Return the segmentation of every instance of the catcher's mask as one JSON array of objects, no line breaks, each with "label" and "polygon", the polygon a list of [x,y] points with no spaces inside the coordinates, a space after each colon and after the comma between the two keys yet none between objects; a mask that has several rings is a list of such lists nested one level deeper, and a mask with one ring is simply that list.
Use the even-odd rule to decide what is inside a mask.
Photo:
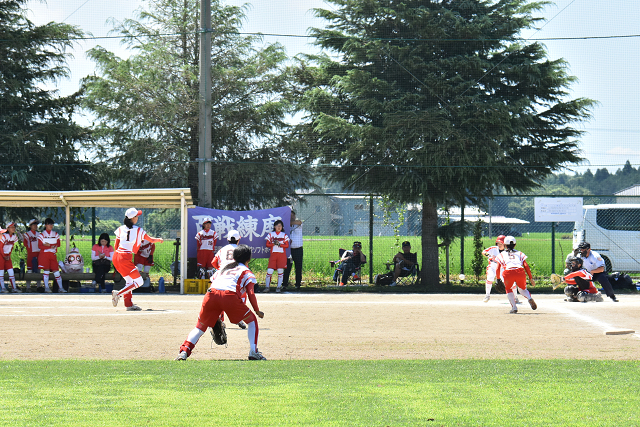
[{"label": "catcher's mask", "polygon": [[582,258],[574,257],[576,258],[572,258],[570,262],[571,266],[571,271],[574,272],[580,270],[583,266],[583,262]]}]

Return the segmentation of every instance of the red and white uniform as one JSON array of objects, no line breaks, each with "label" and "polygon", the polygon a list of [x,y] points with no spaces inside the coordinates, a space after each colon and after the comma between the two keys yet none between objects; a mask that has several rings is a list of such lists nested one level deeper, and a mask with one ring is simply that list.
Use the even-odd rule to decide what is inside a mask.
[{"label": "red and white uniform", "polygon": [[144,240],[146,233],[143,229],[135,225],[130,229],[124,225],[118,228],[115,232],[116,238],[116,250],[113,256],[113,263],[118,272],[124,277],[129,276],[132,280],[140,277],[139,271],[132,262],[133,254],[137,253]]},{"label": "red and white uniform", "polygon": [[238,323],[242,320],[247,320],[250,346],[252,350],[257,349],[258,333],[259,332],[256,317],[242,300],[240,295],[247,294],[254,311],[259,312],[258,304],[254,292],[254,287],[257,282],[255,276],[248,267],[243,264],[239,264],[234,268],[225,271],[221,270],[215,273],[210,287],[204,298],[196,327],[189,335],[180,348],[180,351],[186,351],[189,356],[199,339],[209,327],[214,327],[222,313],[226,312],[231,323]]},{"label": "red and white uniform", "polygon": [[498,263],[496,260],[496,258],[501,252],[498,246],[491,246],[491,247],[484,249],[482,253],[488,258],[488,265],[486,271],[486,281],[491,283],[495,280],[498,267]]},{"label": "red and white uniform", "polygon": [[9,233],[5,233],[0,236],[0,253],[2,257],[0,260],[0,270],[9,270],[13,268],[11,259],[11,255],[14,245],[18,240],[17,234],[10,235]]},{"label": "red and white uniform", "polygon": [[218,250],[215,256],[212,263],[214,268],[218,270],[223,269],[227,265],[234,262],[233,255],[234,250],[237,248],[238,244],[229,244]]},{"label": "red and white uniform", "polygon": [[592,294],[597,294],[598,291],[593,282],[593,276],[588,271],[584,269],[579,270],[574,272],[571,272],[564,277],[565,281],[568,285],[572,285],[577,286],[575,278],[579,276],[590,283],[589,289],[584,290],[580,290]]},{"label": "red and white uniform", "polygon": [[145,240],[142,243],[138,251],[134,257],[134,264],[137,265],[149,266],[153,266],[154,264],[152,256],[155,250],[155,244]]},{"label": "red and white uniform", "polygon": [[507,293],[510,293],[514,283],[521,289],[526,289],[526,279],[525,270],[527,270],[527,274],[531,277],[531,273],[529,268],[525,261],[528,257],[523,253],[516,250],[503,250],[495,259],[503,273],[502,275]]},{"label": "red and white uniform", "polygon": [[290,239],[282,230],[279,234],[272,230],[266,237],[266,246],[270,248],[271,252],[268,264],[268,268],[273,269],[284,269],[287,265],[287,261],[285,249],[289,247]]},{"label": "red and white uniform", "polygon": [[[45,228],[39,236],[39,243],[40,253],[38,260],[39,268],[42,269],[55,272],[59,270],[58,262],[56,257],[57,249],[61,245],[59,235],[55,230],[48,232]],[[49,244],[49,247],[45,247],[44,244]]]},{"label": "red and white uniform", "polygon": [[203,229],[198,232],[195,237],[197,244],[197,266],[209,269],[213,268],[213,264],[214,252],[216,243],[219,238],[218,234],[213,229],[205,230]]},{"label": "red and white uniform", "polygon": [[39,237],[41,233],[30,230],[23,234],[23,244],[27,250],[27,260],[26,264],[29,271],[33,269],[32,261],[34,257],[37,259],[40,253],[40,249],[38,243]]}]

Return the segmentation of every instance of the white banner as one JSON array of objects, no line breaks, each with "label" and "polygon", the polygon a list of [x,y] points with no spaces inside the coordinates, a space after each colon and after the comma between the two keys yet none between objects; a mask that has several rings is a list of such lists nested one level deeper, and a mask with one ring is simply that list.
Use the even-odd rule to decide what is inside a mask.
[{"label": "white banner", "polygon": [[582,220],[583,200],[581,197],[559,197],[557,198],[535,198],[535,222],[574,222]]}]

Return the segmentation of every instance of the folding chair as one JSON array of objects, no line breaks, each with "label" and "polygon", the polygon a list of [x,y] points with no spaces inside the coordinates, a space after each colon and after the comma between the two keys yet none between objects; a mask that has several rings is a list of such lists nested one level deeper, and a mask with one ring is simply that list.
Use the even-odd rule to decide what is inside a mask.
[{"label": "folding chair", "polygon": [[[399,277],[396,280],[396,285],[410,286],[419,283],[420,276],[419,271],[419,266],[416,262],[410,269],[401,269]],[[389,272],[392,273],[394,272],[396,263],[392,261],[385,264]]]},{"label": "folding chair", "polygon": [[[333,278],[336,283],[336,285],[340,285],[342,277],[343,271],[341,267],[342,262],[340,260],[346,250],[341,248],[339,250],[339,255],[340,259],[335,261],[330,261],[331,267],[335,267],[334,275]],[[358,285],[362,285],[362,279],[361,281],[362,273],[362,268],[367,262],[362,262],[359,267],[355,267],[355,271],[349,277],[349,283],[345,283],[345,285],[350,284]]]}]

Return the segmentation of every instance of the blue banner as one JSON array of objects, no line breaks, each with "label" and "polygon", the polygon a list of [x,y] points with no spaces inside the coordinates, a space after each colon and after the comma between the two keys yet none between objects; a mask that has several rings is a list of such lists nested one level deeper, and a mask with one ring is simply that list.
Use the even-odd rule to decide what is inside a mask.
[{"label": "blue banner", "polygon": [[[240,243],[251,247],[253,258],[269,258],[270,250],[266,246],[266,235],[273,230],[273,223],[279,219],[283,221],[285,233],[289,236],[291,207],[282,207],[262,210],[244,211],[229,211],[196,207],[188,209],[188,237],[182,241],[187,243],[188,258],[193,258],[197,257],[197,247],[195,236],[202,228],[202,224],[205,217],[210,217],[212,221],[212,229],[216,231],[219,237],[216,245],[215,252],[228,243],[226,239],[228,231],[233,230],[239,231],[241,237]],[[288,247],[286,253],[288,257],[290,252]]]}]

